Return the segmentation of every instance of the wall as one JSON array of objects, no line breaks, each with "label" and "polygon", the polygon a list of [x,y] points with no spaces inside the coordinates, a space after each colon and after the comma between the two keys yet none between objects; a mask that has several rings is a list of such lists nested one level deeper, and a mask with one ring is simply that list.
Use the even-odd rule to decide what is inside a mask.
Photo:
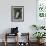
[{"label": "wall", "polygon": [[[9,32],[11,31],[9,30],[8,29],[12,27],[17,27],[15,26],[19,27],[19,32],[30,32],[30,36],[32,36],[32,32],[33,32],[31,28],[32,23],[33,24],[36,24],[36,0],[0,0],[0,34],[4,34],[2,33],[10,31]],[[24,22],[11,22],[11,6],[24,6]]]}]

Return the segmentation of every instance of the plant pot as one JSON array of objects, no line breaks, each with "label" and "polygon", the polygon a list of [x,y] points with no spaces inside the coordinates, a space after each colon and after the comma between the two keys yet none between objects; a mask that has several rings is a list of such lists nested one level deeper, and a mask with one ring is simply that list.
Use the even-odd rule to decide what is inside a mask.
[{"label": "plant pot", "polygon": [[37,39],[37,43],[40,43],[40,39]]},{"label": "plant pot", "polygon": [[44,43],[44,40],[46,39],[40,39],[40,43]]},{"label": "plant pot", "polygon": [[42,43],[43,43],[45,39],[38,39],[37,42],[41,44]]}]

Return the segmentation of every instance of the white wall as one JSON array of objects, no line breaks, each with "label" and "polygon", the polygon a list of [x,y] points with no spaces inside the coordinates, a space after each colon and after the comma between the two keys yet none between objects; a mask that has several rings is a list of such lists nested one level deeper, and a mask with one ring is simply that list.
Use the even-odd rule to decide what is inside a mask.
[{"label": "white wall", "polygon": [[[36,24],[36,0],[0,0],[0,34],[1,34],[6,31],[8,29],[12,27],[17,27],[15,26],[19,27],[19,31],[22,32],[30,32],[30,35],[32,35],[32,30],[30,26],[33,24]],[[24,6],[24,22],[11,22],[11,6]],[[7,31],[7,32],[8,32],[9,31]]]}]

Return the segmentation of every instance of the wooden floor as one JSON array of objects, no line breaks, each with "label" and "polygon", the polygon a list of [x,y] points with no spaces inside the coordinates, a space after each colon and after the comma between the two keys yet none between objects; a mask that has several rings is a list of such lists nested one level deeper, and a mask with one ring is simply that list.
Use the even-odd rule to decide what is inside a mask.
[{"label": "wooden floor", "polygon": [[[15,46],[15,41],[14,43],[10,42],[10,44],[9,42],[7,46]],[[30,46],[37,46],[37,43],[32,42],[31,44],[30,42]],[[0,46],[4,46],[4,45],[3,41],[2,44],[0,41]],[[44,45],[41,46],[46,46],[46,44],[45,42]],[[22,46],[22,45],[21,44],[21,46]],[[24,44],[24,46],[25,46],[25,45]]]}]

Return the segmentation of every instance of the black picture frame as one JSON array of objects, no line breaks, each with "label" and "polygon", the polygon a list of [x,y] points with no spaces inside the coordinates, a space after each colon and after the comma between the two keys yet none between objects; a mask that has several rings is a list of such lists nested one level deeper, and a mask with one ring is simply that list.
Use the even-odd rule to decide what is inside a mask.
[{"label": "black picture frame", "polygon": [[14,22],[23,22],[24,20],[24,6],[11,6],[11,21]]}]

